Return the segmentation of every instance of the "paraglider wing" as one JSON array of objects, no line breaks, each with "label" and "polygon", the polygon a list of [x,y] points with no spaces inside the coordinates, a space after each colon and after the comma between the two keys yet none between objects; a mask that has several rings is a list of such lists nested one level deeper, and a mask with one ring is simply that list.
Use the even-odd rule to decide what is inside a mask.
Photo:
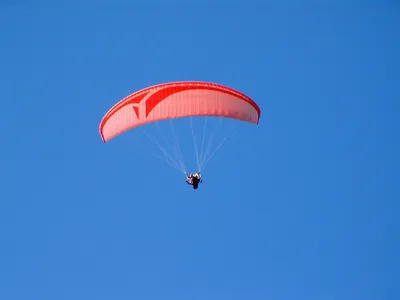
[{"label": "paraglider wing", "polygon": [[194,116],[217,116],[235,119],[252,123],[258,124],[260,117],[260,109],[254,101],[242,93],[235,90],[218,84],[202,82],[174,82],[154,86],[144,89],[130,95],[122,100],[109,110],[101,122],[100,127],[100,133],[103,140],[105,142],[130,129],[152,122],[175,118]]}]

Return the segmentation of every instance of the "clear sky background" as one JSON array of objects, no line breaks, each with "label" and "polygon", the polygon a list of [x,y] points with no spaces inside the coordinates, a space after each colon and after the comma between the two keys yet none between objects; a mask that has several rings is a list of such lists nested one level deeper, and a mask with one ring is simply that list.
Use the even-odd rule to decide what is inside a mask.
[{"label": "clear sky background", "polygon": [[[0,5],[0,93],[1,104],[0,191],[0,300],[158,299],[337,300],[400,300],[399,184],[400,40],[400,4],[395,0],[357,1],[279,1],[195,0],[101,1],[87,0],[49,1],[1,0]],[[98,130],[100,120],[110,107],[126,95],[147,86],[176,80],[197,80],[217,82],[240,90],[254,99],[262,109],[260,126],[243,125],[229,138],[204,171],[204,182],[196,192],[186,184],[184,176],[148,153],[157,147],[137,142],[135,133],[129,132],[106,144],[102,143]],[[182,147],[193,149],[191,135],[181,134]],[[187,164],[193,163],[192,152],[187,152]],[[178,130],[186,130],[188,125],[177,123]]]}]

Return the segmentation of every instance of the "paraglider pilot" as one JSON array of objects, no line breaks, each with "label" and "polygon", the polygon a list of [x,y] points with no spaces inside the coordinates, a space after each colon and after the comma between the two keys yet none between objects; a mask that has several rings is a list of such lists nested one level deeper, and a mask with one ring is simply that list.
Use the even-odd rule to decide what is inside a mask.
[{"label": "paraglider pilot", "polygon": [[186,177],[187,180],[186,181],[188,184],[193,186],[193,189],[197,189],[200,182],[201,184],[202,182],[201,176],[200,173],[201,172],[197,173],[196,173],[188,175]]}]

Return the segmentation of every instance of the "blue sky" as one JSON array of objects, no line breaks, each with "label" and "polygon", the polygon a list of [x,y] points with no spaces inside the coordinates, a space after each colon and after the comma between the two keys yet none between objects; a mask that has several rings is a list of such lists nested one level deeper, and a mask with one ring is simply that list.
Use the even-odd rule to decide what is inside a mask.
[{"label": "blue sky", "polygon": [[[400,299],[399,278],[399,183],[400,41],[400,5],[394,1],[221,1],[76,1],[21,1],[0,1],[0,73],[2,146],[0,152],[0,299],[74,299],[138,299],[142,300],[165,299],[249,299],[253,300],[372,299]],[[204,182],[196,192],[185,184],[183,175],[148,154],[156,147],[137,143],[135,133],[129,132],[106,144],[102,143],[98,130],[99,123],[105,112],[123,97],[146,86],[176,80],[205,80],[227,85],[246,93],[260,105],[262,112],[260,127],[243,124],[218,152],[204,172]],[[192,147],[191,134],[181,135],[182,148]],[[177,123],[178,130],[187,130],[187,125]],[[194,162],[188,155],[187,164]]]}]

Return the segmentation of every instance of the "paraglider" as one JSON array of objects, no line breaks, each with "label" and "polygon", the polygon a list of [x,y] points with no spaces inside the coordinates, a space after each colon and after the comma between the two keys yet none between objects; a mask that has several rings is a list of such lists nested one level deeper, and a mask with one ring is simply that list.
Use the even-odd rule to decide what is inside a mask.
[{"label": "paraglider", "polygon": [[[193,81],[174,82],[156,85],[143,89],[132,94],[123,99],[111,108],[105,115],[100,124],[100,134],[103,141],[107,142],[119,135],[131,129],[145,125],[150,123],[187,117],[221,117],[255,124],[259,123],[261,111],[259,107],[251,98],[240,92],[231,88],[221,85],[213,83]],[[173,161],[162,146],[154,142],[168,158],[168,162],[187,176],[187,181],[194,189],[198,189],[198,184],[202,182],[200,173],[205,164],[209,161],[209,157],[200,157],[196,146],[196,154],[198,171],[188,176],[182,160]],[[193,131],[193,139],[195,143],[195,135]]]},{"label": "paraglider", "polygon": [[186,181],[188,184],[193,186],[193,189],[197,189],[199,184],[203,182],[201,177],[200,173],[193,173],[191,174],[186,176]]}]

